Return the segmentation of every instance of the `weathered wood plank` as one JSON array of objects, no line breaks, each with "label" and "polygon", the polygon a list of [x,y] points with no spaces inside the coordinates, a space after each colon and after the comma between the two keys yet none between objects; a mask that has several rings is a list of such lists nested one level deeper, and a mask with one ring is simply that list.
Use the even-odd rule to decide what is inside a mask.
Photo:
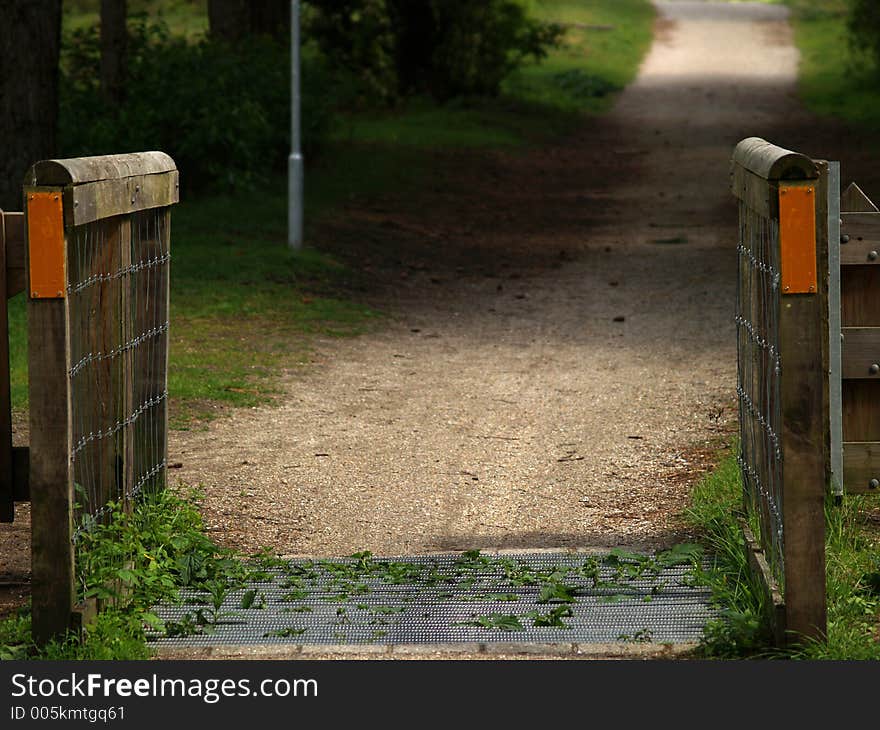
[{"label": "weathered wood plank", "polygon": [[876,206],[861,189],[856,183],[851,183],[849,187],[841,194],[840,201],[841,213],[876,213],[880,212]]},{"label": "weathered wood plank", "polygon": [[844,380],[842,384],[843,392],[843,430],[844,442],[851,441],[880,441],[880,410],[877,406],[880,402],[880,380]]},{"label": "weathered wood plank", "polygon": [[875,294],[880,291],[880,266],[846,266],[841,268],[841,322],[843,327],[854,326],[880,326],[880,297]]},{"label": "weathered wood plank", "polygon": [[105,180],[118,180],[122,178],[171,172],[177,169],[172,158],[163,152],[152,151],[148,152],[90,157],[46,160],[38,162],[29,169],[24,184],[34,186],[56,186],[77,185]]},{"label": "weathered wood plank", "polygon": [[[827,276],[827,195],[821,194],[816,199],[816,250],[819,290],[816,294],[783,295],[780,308],[780,350],[783,372],[781,388],[783,471],[783,498],[786,628],[791,641],[823,637],[826,631],[824,504],[828,481],[828,430],[825,417],[826,373],[828,342]],[[827,163],[817,163],[821,174],[817,189],[824,192],[827,188]]]},{"label": "weathered wood plank", "polygon": [[854,265],[863,264],[868,265],[880,263],[880,213],[863,213],[859,214],[841,214],[841,244],[840,249],[841,265]]},{"label": "weathered wood plank", "polygon": [[30,479],[32,534],[32,631],[35,642],[43,643],[64,633],[68,628],[75,597],[75,581],[73,535],[73,515],[74,493],[70,459],[71,433],[70,391],[68,378],[69,360],[67,299],[29,299],[29,330],[30,456]]},{"label": "weathered wood plank", "polygon": [[842,349],[842,378],[847,379],[871,379],[880,378],[880,327],[845,327],[841,329],[843,334]]},{"label": "weathered wood plank", "polygon": [[846,492],[851,494],[866,493],[876,493],[880,487],[880,441],[873,442],[844,442],[843,446],[844,454],[844,480]]},{"label": "weathered wood plank", "polygon": [[[11,395],[9,351],[8,306],[7,276],[0,276],[0,522],[9,523],[14,521],[14,479],[12,453]],[[0,272],[5,272],[7,268],[6,257],[7,244],[6,215],[0,212]]]},{"label": "weathered wood plank", "polygon": [[740,518],[739,523],[744,539],[747,559],[753,574],[757,576],[764,592],[767,603],[770,622],[773,630],[775,645],[784,646],[786,639],[786,609],[784,597],[778,583],[774,577],[760,544],[754,535],[745,519]]},{"label": "weathered wood plank", "polygon": [[738,165],[734,165],[731,174],[731,188],[734,196],[745,203],[747,207],[768,219],[772,219],[778,217],[778,191],[777,186],[758,176],[746,169]]},{"label": "weathered wood plank", "polygon": [[73,206],[66,209],[67,225],[82,225],[104,218],[127,214],[142,210],[169,206],[179,201],[179,178],[177,170],[165,173],[137,176],[119,180],[105,180],[74,186],[71,191]]},{"label": "weathered wood plank", "polygon": [[778,181],[783,180],[817,179],[819,175],[819,170],[815,162],[806,156],[774,145],[760,138],[754,137],[741,141],[735,149],[732,162],[766,180]]}]

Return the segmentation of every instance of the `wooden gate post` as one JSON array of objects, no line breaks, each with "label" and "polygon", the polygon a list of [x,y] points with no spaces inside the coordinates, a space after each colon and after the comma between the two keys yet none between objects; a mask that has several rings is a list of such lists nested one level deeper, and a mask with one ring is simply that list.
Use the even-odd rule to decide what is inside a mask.
[{"label": "wooden gate post", "polygon": [[28,283],[30,439],[30,479],[32,534],[32,632],[35,642],[44,643],[68,631],[75,599],[73,527],[74,491],[71,461],[71,403],[68,373],[70,367],[66,267],[66,234],[64,224],[62,189],[26,188],[25,199],[29,279]]},{"label": "wooden gate post", "polygon": [[[828,165],[818,162],[819,179],[803,182],[779,183],[780,237],[782,268],[782,289],[780,313],[780,352],[782,364],[781,395],[783,462],[783,501],[786,626],[787,641],[824,637],[826,629],[825,528],[824,505],[829,481],[828,456],[829,452],[826,390],[828,366],[827,251],[827,201]],[[812,270],[806,286],[796,287],[787,274],[787,270],[798,272],[799,268]]]},{"label": "wooden gate post", "polygon": [[[830,365],[828,249],[831,176],[830,165],[776,146],[756,137],[741,141],[733,156],[732,190],[740,202],[739,287],[737,311],[738,395],[740,402],[741,452],[745,505],[758,524],[762,550],[767,560],[756,562],[768,569],[760,572],[774,608],[775,634],[779,644],[824,638],[827,629],[824,507],[830,479],[829,374]],[[782,590],[784,605],[778,605],[777,583]]]}]

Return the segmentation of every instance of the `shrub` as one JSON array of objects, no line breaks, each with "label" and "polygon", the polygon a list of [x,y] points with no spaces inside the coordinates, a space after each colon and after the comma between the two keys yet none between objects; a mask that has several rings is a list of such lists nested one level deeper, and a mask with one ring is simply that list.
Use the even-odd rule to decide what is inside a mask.
[{"label": "shrub", "polygon": [[428,93],[441,100],[470,95],[496,96],[505,77],[529,58],[540,60],[561,36],[561,28],[532,19],[520,0],[486,0],[476,3],[471,0],[312,0],[306,19],[307,34],[315,39],[326,57],[362,80],[364,92],[386,102],[401,93]]},{"label": "shrub", "polygon": [[858,44],[868,51],[873,58],[876,67],[880,70],[880,5],[874,0],[853,0],[849,17],[849,26],[851,34]]},{"label": "shrub", "polygon": [[[175,159],[182,173],[182,183],[189,188],[226,188],[249,187],[272,171],[283,169],[289,150],[290,69],[289,48],[268,37],[257,37],[235,46],[209,40],[192,43],[170,36],[165,26],[137,17],[130,24],[129,58],[124,100],[118,107],[109,106],[99,91],[99,40],[96,28],[75,32],[64,38],[59,123],[61,153],[72,156],[155,149],[166,151]],[[318,58],[303,58],[303,137],[306,148],[314,148],[326,134],[331,120],[327,72]]]}]

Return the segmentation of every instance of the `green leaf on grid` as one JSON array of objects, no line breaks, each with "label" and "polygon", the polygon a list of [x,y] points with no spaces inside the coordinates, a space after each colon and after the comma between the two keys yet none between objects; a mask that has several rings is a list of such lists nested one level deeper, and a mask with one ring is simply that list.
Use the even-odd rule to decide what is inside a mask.
[{"label": "green leaf on grid", "polygon": [[704,550],[701,545],[683,543],[675,545],[668,550],[658,553],[655,558],[656,562],[662,567],[670,567],[685,564],[695,564],[699,563],[703,556]]},{"label": "green leaf on grid", "polygon": [[242,597],[241,602],[241,608],[246,610],[251,608],[254,604],[256,597],[257,591],[252,589],[245,592]]},{"label": "green leaf on grid", "polygon": [[555,582],[550,582],[543,585],[539,596],[537,600],[538,603],[575,603],[577,588],[563,583]]},{"label": "green leaf on grid", "polygon": [[281,596],[279,600],[283,602],[295,602],[304,600],[308,598],[309,594],[308,590],[299,589],[301,590],[295,590]]},{"label": "green leaf on grid", "polygon": [[519,600],[519,595],[512,593],[490,593],[485,595],[485,600],[491,601],[506,602],[514,602]]},{"label": "green leaf on grid", "polygon": [[290,638],[302,635],[308,630],[305,628],[296,628],[288,627],[286,628],[272,631],[264,633],[263,638],[271,638],[275,637],[280,638]]},{"label": "green leaf on grid", "polygon": [[141,620],[151,628],[162,632],[165,628],[165,622],[155,614],[150,612],[147,612],[140,615]]},{"label": "green leaf on grid", "polygon": [[622,562],[644,563],[649,560],[648,556],[630,551],[620,548],[614,548],[605,559],[605,562],[611,565],[616,565]]},{"label": "green leaf on grid", "polygon": [[491,614],[483,616],[475,616],[472,621],[464,622],[460,625],[473,626],[489,629],[507,631],[523,631],[524,628],[519,618],[515,615],[497,614]]},{"label": "green leaf on grid", "polygon": [[616,603],[621,602],[630,598],[630,596],[623,594],[611,594],[598,597],[598,601],[602,603]]},{"label": "green leaf on grid", "polygon": [[405,611],[407,607],[383,606],[376,606],[372,607],[371,611],[376,614],[390,615],[391,614],[401,613]]},{"label": "green leaf on grid", "polygon": [[312,607],[304,605],[300,606],[294,607],[286,607],[280,610],[283,613],[307,613],[313,611]]},{"label": "green leaf on grid", "polygon": [[553,608],[547,613],[543,614],[537,611],[531,611],[526,617],[531,619],[535,627],[571,628],[561,619],[573,616],[573,611],[568,605],[561,605]]}]

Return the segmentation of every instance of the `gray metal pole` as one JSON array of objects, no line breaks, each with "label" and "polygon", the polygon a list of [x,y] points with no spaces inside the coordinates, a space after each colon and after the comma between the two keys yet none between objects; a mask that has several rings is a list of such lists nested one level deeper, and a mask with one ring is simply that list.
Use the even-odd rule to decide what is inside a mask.
[{"label": "gray metal pole", "polygon": [[303,244],[303,209],[304,163],[301,147],[301,108],[300,85],[300,0],[292,0],[291,13],[291,153],[289,157],[288,244],[292,250],[299,250]]}]

